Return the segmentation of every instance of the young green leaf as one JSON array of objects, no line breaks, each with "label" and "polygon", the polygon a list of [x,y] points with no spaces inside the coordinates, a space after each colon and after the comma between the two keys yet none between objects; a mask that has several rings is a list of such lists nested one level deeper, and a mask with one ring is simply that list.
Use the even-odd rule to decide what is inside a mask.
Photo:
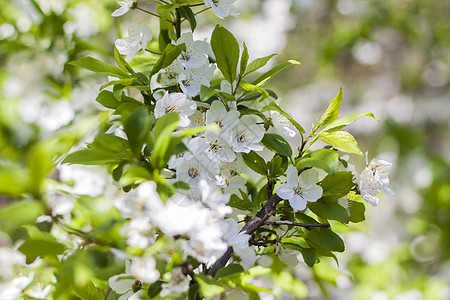
[{"label": "young green leaf", "polygon": [[125,78],[130,78],[131,76],[120,69],[116,67],[91,57],[85,57],[69,62],[68,64],[81,67],[88,70],[104,75],[116,77],[124,79]]},{"label": "young green leaf", "polygon": [[127,79],[122,79],[110,81],[104,84],[100,87],[100,90],[102,90],[107,87],[113,85],[120,85],[125,88],[132,86],[135,82],[137,82],[139,81],[135,78],[125,78]]},{"label": "young green leaf", "polygon": [[127,135],[132,150],[137,154],[141,152],[143,144],[147,139],[151,129],[155,122],[154,116],[149,114],[149,111],[145,108],[141,107],[132,112],[127,121],[124,125],[124,130]]},{"label": "young green leaf", "polygon": [[332,202],[326,203],[320,200],[316,202],[309,202],[307,207],[318,216],[324,219],[331,220],[336,220],[342,223],[347,224],[349,221],[349,217],[347,212],[345,208],[340,205],[336,203]]},{"label": "young green leaf", "polygon": [[157,297],[162,290],[162,285],[164,282],[160,280],[157,281],[150,285],[149,289],[148,287],[147,296],[151,299]]},{"label": "young green leaf", "polygon": [[297,61],[293,60],[288,61],[280,64],[263,74],[259,77],[252,83],[253,85],[262,86],[275,75],[281,71],[293,65],[301,65],[301,63]]},{"label": "young green leaf", "polygon": [[354,153],[363,156],[361,151],[357,145],[355,138],[349,133],[345,131],[335,131],[331,132],[322,132],[318,134],[319,139],[325,143],[339,150],[350,153]]},{"label": "young green leaf", "polygon": [[336,120],[327,126],[321,131],[324,132],[328,132],[335,131],[339,130],[365,116],[370,117],[378,121],[380,121],[372,114],[374,113],[353,113],[341,118]]},{"label": "young green leaf", "polygon": [[114,47],[114,55],[117,65],[118,63],[119,68],[125,72],[131,73],[132,74],[136,74],[135,72],[129,64],[125,60],[123,57],[118,51],[116,47]]},{"label": "young green leaf", "polygon": [[261,143],[265,146],[270,150],[282,156],[291,157],[292,155],[292,150],[288,142],[281,136],[277,134],[267,133],[265,133]]},{"label": "young green leaf", "polygon": [[275,53],[276,54],[271,54],[267,56],[253,60],[247,67],[246,72],[245,70],[245,75],[252,73],[261,68],[264,67],[271,58],[276,55],[280,55]]},{"label": "young green leaf", "polygon": [[258,86],[252,84],[246,83],[241,83],[240,86],[246,91],[252,92],[254,91],[258,92],[262,95],[260,101],[261,101],[269,97],[269,96],[268,92],[264,89]]},{"label": "young green leaf", "polygon": [[189,22],[191,29],[192,33],[194,31],[197,25],[195,15],[190,7],[186,6],[180,6],[178,9],[178,10],[183,18],[187,20]]},{"label": "young green leaf", "polygon": [[247,46],[246,45],[244,41],[243,46],[243,51],[241,55],[240,64],[240,68],[239,77],[241,78],[243,77],[245,73],[247,68],[247,64],[249,59],[249,55]]},{"label": "young green leaf", "polygon": [[365,205],[362,203],[357,201],[353,201],[349,200],[348,204],[348,208],[350,213],[350,221],[354,223],[356,223],[361,222],[365,220]]},{"label": "young green leaf", "polygon": [[322,198],[327,201],[333,201],[345,196],[348,194],[355,184],[353,181],[353,174],[348,171],[340,171],[333,175],[327,175],[323,180],[321,184],[322,190],[323,188],[323,193]]},{"label": "young green leaf", "polygon": [[51,255],[58,255],[63,253],[66,248],[64,244],[57,242],[55,238],[39,238],[35,239],[28,239],[17,249],[21,252],[26,256],[26,263],[29,264],[33,262],[36,258],[40,256]]},{"label": "young green leaf", "polygon": [[236,79],[237,66],[239,58],[239,45],[233,34],[223,27],[217,24],[211,36],[211,46],[215,56],[217,65],[226,80],[233,84],[235,77]]},{"label": "young green leaf", "polygon": [[116,109],[120,104],[120,103],[111,91],[105,90],[104,90],[100,92],[96,99],[96,101],[102,105],[107,108],[114,109]]},{"label": "young green leaf", "polygon": [[151,162],[154,168],[159,169],[163,168],[167,162],[168,157],[175,153],[170,153],[169,149],[172,148],[174,151],[177,141],[173,141],[172,133],[174,132],[178,125],[178,113],[173,112],[163,116],[157,120],[154,131],[155,136],[156,140],[151,157]]},{"label": "young green leaf", "polygon": [[218,281],[212,278],[202,274],[196,274],[195,276],[195,280],[199,283],[200,289],[200,294],[204,297],[209,298],[220,294],[224,292],[226,286]]},{"label": "young green leaf", "polygon": [[307,167],[315,167],[320,168],[330,174],[334,174],[338,171],[339,165],[339,156],[337,152],[333,150],[327,149],[319,149],[312,152],[303,157],[295,163],[298,170]]},{"label": "young green leaf", "polygon": [[330,124],[336,120],[339,114],[340,105],[341,105],[343,98],[343,94],[342,87],[340,87],[340,89],[338,93],[334,99],[331,102],[329,106],[325,112],[322,116],[319,123],[318,128],[325,126]]},{"label": "young green leaf", "polygon": [[153,67],[150,73],[150,77],[151,77],[156,74],[156,73],[162,69],[167,67],[180,55],[182,51],[185,51],[185,46],[183,45],[179,45],[167,44],[162,54],[156,63]]}]

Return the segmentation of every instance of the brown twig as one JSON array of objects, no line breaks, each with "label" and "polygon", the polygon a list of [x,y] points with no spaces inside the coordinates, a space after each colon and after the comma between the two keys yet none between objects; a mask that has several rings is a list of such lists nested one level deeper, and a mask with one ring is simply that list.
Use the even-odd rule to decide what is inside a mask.
[{"label": "brown twig", "polygon": [[264,225],[283,225],[294,226],[303,227],[309,230],[310,230],[315,227],[319,227],[326,228],[330,227],[330,224],[326,223],[310,224],[302,223],[287,221],[280,221],[268,220],[264,222]]}]

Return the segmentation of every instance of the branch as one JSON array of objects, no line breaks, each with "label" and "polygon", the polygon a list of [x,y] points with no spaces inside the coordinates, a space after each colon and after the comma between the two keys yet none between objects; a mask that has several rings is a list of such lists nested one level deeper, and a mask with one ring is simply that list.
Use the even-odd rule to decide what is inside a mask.
[{"label": "branch", "polygon": [[[262,226],[271,216],[275,214],[276,209],[276,205],[283,200],[277,195],[273,193],[272,186],[269,182],[268,189],[269,199],[263,207],[252,220],[245,224],[241,231],[246,233],[250,235]],[[225,253],[206,271],[206,274],[214,277],[217,271],[226,265],[231,256],[233,252],[233,248],[229,247]]]},{"label": "branch", "polygon": [[309,230],[310,230],[315,227],[322,227],[326,228],[330,227],[330,224],[325,223],[313,224],[300,223],[296,222],[286,221],[278,221],[268,220],[264,222],[264,225],[283,225],[294,226],[303,227]]}]

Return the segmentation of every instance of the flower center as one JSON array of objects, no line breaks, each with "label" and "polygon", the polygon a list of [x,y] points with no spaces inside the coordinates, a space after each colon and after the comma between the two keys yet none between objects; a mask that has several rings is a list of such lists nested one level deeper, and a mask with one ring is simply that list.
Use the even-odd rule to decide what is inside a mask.
[{"label": "flower center", "polygon": [[190,167],[188,170],[188,176],[194,179],[197,177],[198,177],[199,173],[199,169],[194,167]]},{"label": "flower center", "polygon": [[239,143],[243,143],[246,139],[246,137],[244,133],[242,132],[238,132],[240,133],[236,134],[236,141]]},{"label": "flower center", "polygon": [[214,141],[214,142],[210,144],[210,150],[214,152],[215,153],[217,153],[221,148],[222,150],[222,146],[219,145],[217,140]]},{"label": "flower center", "polygon": [[301,196],[302,196],[302,193],[304,189],[299,186],[298,186],[293,189],[295,194]]},{"label": "flower center", "polygon": [[165,112],[166,114],[172,112],[174,112],[176,110],[176,106],[174,105],[170,106],[169,106],[165,108]]}]

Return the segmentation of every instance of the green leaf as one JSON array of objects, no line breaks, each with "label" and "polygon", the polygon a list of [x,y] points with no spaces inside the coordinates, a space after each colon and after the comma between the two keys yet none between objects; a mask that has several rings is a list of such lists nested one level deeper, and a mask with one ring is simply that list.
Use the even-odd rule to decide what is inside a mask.
[{"label": "green leaf", "polygon": [[91,57],[85,57],[69,62],[68,64],[81,67],[88,70],[101,74],[121,78],[128,78],[131,76],[126,73],[120,69],[116,67]]},{"label": "green leaf", "polygon": [[347,195],[356,183],[353,183],[353,174],[348,171],[340,171],[333,175],[327,175],[323,180],[321,184],[322,190],[323,188],[323,193],[322,198],[325,200],[330,201],[336,200]]},{"label": "green leaf", "polygon": [[362,203],[357,201],[353,201],[349,200],[348,203],[348,209],[350,213],[350,221],[354,223],[356,223],[361,222],[365,220],[365,205]]},{"label": "green leaf", "polygon": [[127,186],[132,184],[136,184],[145,181],[147,181],[152,178],[152,174],[145,168],[143,166],[137,165],[133,165],[135,166],[131,166],[128,170],[126,170],[122,176],[119,181],[122,186]]},{"label": "green leaf", "polygon": [[188,300],[196,300],[198,299],[199,285],[198,283],[193,283],[195,284],[190,285],[188,292]]},{"label": "green leaf", "polygon": [[0,228],[5,232],[12,232],[19,227],[26,224],[30,224],[35,223],[37,217],[41,216],[44,212],[44,207],[41,202],[37,201],[25,200],[19,200],[11,203],[0,207]]},{"label": "green leaf", "polygon": [[308,202],[308,208],[318,216],[324,219],[331,220],[336,220],[342,223],[347,224],[349,221],[349,217],[346,209],[337,203],[331,202],[324,202],[320,201],[314,202]]},{"label": "green leaf", "polygon": [[63,161],[63,163],[73,164],[92,165],[108,165],[119,164],[125,160],[128,160],[130,157],[129,153],[123,152],[125,153],[111,152],[106,150],[94,149],[84,149],[72,153],[67,156]]},{"label": "green leaf", "polygon": [[266,133],[261,141],[261,143],[265,146],[270,150],[282,156],[291,157],[292,155],[292,150],[289,144],[284,138],[277,134],[267,133]]},{"label": "green leaf", "polygon": [[265,66],[270,59],[274,56],[280,54],[273,54],[260,58],[258,58],[252,61],[247,67],[245,73],[245,75],[247,75]]},{"label": "green leaf", "polygon": [[235,77],[236,79],[237,66],[239,58],[239,45],[233,34],[223,27],[217,24],[211,36],[211,46],[215,56],[217,65],[226,80],[233,84]]},{"label": "green leaf", "polygon": [[272,275],[273,280],[277,287],[281,288],[281,289],[294,295],[296,299],[302,299],[306,298],[307,294],[307,288],[305,284],[299,279],[296,279],[291,273],[284,271]]},{"label": "green leaf", "polygon": [[96,99],[96,101],[102,105],[107,108],[114,109],[116,109],[120,104],[120,103],[114,95],[114,93],[110,91],[106,90],[104,90],[100,92]]},{"label": "green leaf", "polygon": [[244,41],[243,46],[243,51],[241,55],[240,62],[240,68],[239,77],[241,78],[243,77],[245,72],[246,72],[248,60],[249,60],[249,56],[248,49]]},{"label": "green leaf", "polygon": [[220,294],[224,292],[226,286],[223,284],[212,278],[202,274],[196,274],[195,277],[196,280],[199,284],[200,290],[199,288],[200,294],[204,297],[209,298]]},{"label": "green leaf", "polygon": [[132,74],[136,74],[134,70],[132,68],[119,52],[115,46],[114,49],[114,56],[117,63],[120,69],[124,71]]},{"label": "green leaf", "polygon": [[279,112],[280,114],[288,119],[300,133],[305,133],[305,131],[301,125],[297,122],[275,102],[271,102],[260,111],[263,112],[273,110]]},{"label": "green leaf", "polygon": [[181,53],[181,52],[186,50],[185,46],[183,45],[179,45],[167,44],[167,45],[162,53],[162,54],[156,63],[153,67],[150,73],[150,78],[154,75],[159,71],[164,68],[168,67]]},{"label": "green leaf", "polygon": [[231,264],[218,270],[215,276],[215,278],[219,279],[224,277],[232,275],[236,275],[236,274],[244,271],[244,268],[239,264]]},{"label": "green leaf", "polygon": [[104,84],[100,87],[100,90],[102,90],[109,86],[116,85],[118,85],[122,87],[123,88],[125,88],[133,86],[136,81],[137,83],[137,79],[135,78],[124,78],[126,79],[122,79],[110,81]]},{"label": "green leaf", "polygon": [[317,260],[318,259],[316,250],[312,248],[304,248],[300,250],[298,251],[300,251],[305,262],[309,267],[313,267]]},{"label": "green leaf", "polygon": [[301,65],[301,63],[297,61],[293,60],[288,61],[280,64],[263,74],[255,80],[252,84],[254,85],[261,86],[263,85],[275,75],[281,71],[293,65]]},{"label": "green leaf", "polygon": [[271,161],[270,162],[270,173],[269,173],[271,177],[276,177],[285,174],[285,172],[288,166],[288,159],[284,156],[275,155]]},{"label": "green leaf", "polygon": [[309,246],[304,240],[303,238],[297,237],[290,237],[286,238],[282,238],[282,243],[285,247],[293,250],[297,250],[299,251],[303,249],[304,248],[308,248]]},{"label": "green leaf", "polygon": [[27,190],[28,180],[28,175],[26,171],[20,168],[10,167],[2,167],[0,170],[0,194],[14,196],[19,196]]},{"label": "green leaf", "polygon": [[315,228],[307,232],[307,240],[309,240],[320,247],[330,251],[343,252],[345,248],[343,240],[335,233],[331,229],[327,228]]},{"label": "green leaf", "polygon": [[162,290],[162,285],[164,282],[160,280],[159,280],[150,285],[150,286],[148,289],[147,294],[150,299],[157,297]]},{"label": "green leaf", "polygon": [[178,10],[183,18],[184,18],[189,22],[191,29],[192,33],[194,31],[197,25],[196,19],[194,14],[191,8],[187,6],[180,6],[178,9]]},{"label": "green leaf", "polygon": [[169,151],[171,144],[173,149],[175,149],[176,141],[172,142],[172,134],[178,126],[178,115],[176,112],[172,112],[163,116],[157,120],[154,132],[156,140],[151,157],[151,162],[153,166],[157,169],[162,169],[166,164],[169,157],[173,154]]},{"label": "green leaf", "polygon": [[362,117],[367,116],[379,121],[373,114],[374,113],[353,113],[341,118],[336,120],[327,126],[321,131],[324,132],[329,132],[339,130],[350,124],[351,124]]},{"label": "green leaf", "polygon": [[262,96],[260,100],[261,101],[269,97],[269,93],[264,89],[258,86],[252,84],[246,83],[241,83],[240,86],[246,91],[252,92],[255,91],[261,94]]},{"label": "green leaf", "polygon": [[264,126],[266,130],[269,128],[269,121],[265,115],[259,111],[254,109],[249,108],[243,105],[239,105],[237,108],[241,115],[255,115],[261,118],[264,122]]},{"label": "green leaf", "polygon": [[236,194],[232,194],[228,203],[229,206],[242,210],[249,211],[257,211],[258,209],[254,203],[248,199],[243,199],[239,198]]},{"label": "green leaf", "polygon": [[357,143],[353,136],[349,133],[345,131],[334,131],[332,132],[322,132],[318,134],[319,139],[326,143],[334,148],[344,152],[353,153],[363,156],[362,151],[358,148]]},{"label": "green leaf", "polygon": [[143,144],[147,139],[149,135],[150,131],[153,126],[155,122],[154,116],[149,113],[148,109],[142,107],[135,110],[129,117],[127,121],[124,125],[124,130],[127,135],[132,150],[136,153],[140,153],[142,149]]},{"label": "green leaf", "polygon": [[318,128],[325,126],[330,124],[336,120],[339,114],[340,105],[341,105],[343,98],[343,94],[342,87],[340,87],[340,89],[338,93],[334,99],[331,102],[325,113],[322,116],[319,123]]},{"label": "green leaf", "polygon": [[29,264],[33,262],[36,258],[40,256],[51,255],[58,255],[63,253],[65,249],[65,245],[57,242],[54,238],[52,239],[47,238],[43,239],[28,239],[17,249],[21,252],[26,256],[26,263]]},{"label": "green leaf", "polygon": [[257,173],[262,175],[266,175],[267,173],[266,163],[264,159],[255,152],[253,151],[248,152],[250,153],[242,153],[242,157],[246,165],[251,169]]},{"label": "green leaf", "polygon": [[314,167],[322,169],[329,174],[336,174],[339,168],[339,156],[337,152],[333,150],[327,149],[319,149],[312,152],[303,157],[295,163],[298,170],[307,167]]},{"label": "green leaf", "polygon": [[80,297],[81,299],[98,300],[104,300],[104,296],[102,292],[98,290],[94,284],[90,280],[89,283],[82,288],[77,287],[76,286],[74,290],[76,295]]}]

